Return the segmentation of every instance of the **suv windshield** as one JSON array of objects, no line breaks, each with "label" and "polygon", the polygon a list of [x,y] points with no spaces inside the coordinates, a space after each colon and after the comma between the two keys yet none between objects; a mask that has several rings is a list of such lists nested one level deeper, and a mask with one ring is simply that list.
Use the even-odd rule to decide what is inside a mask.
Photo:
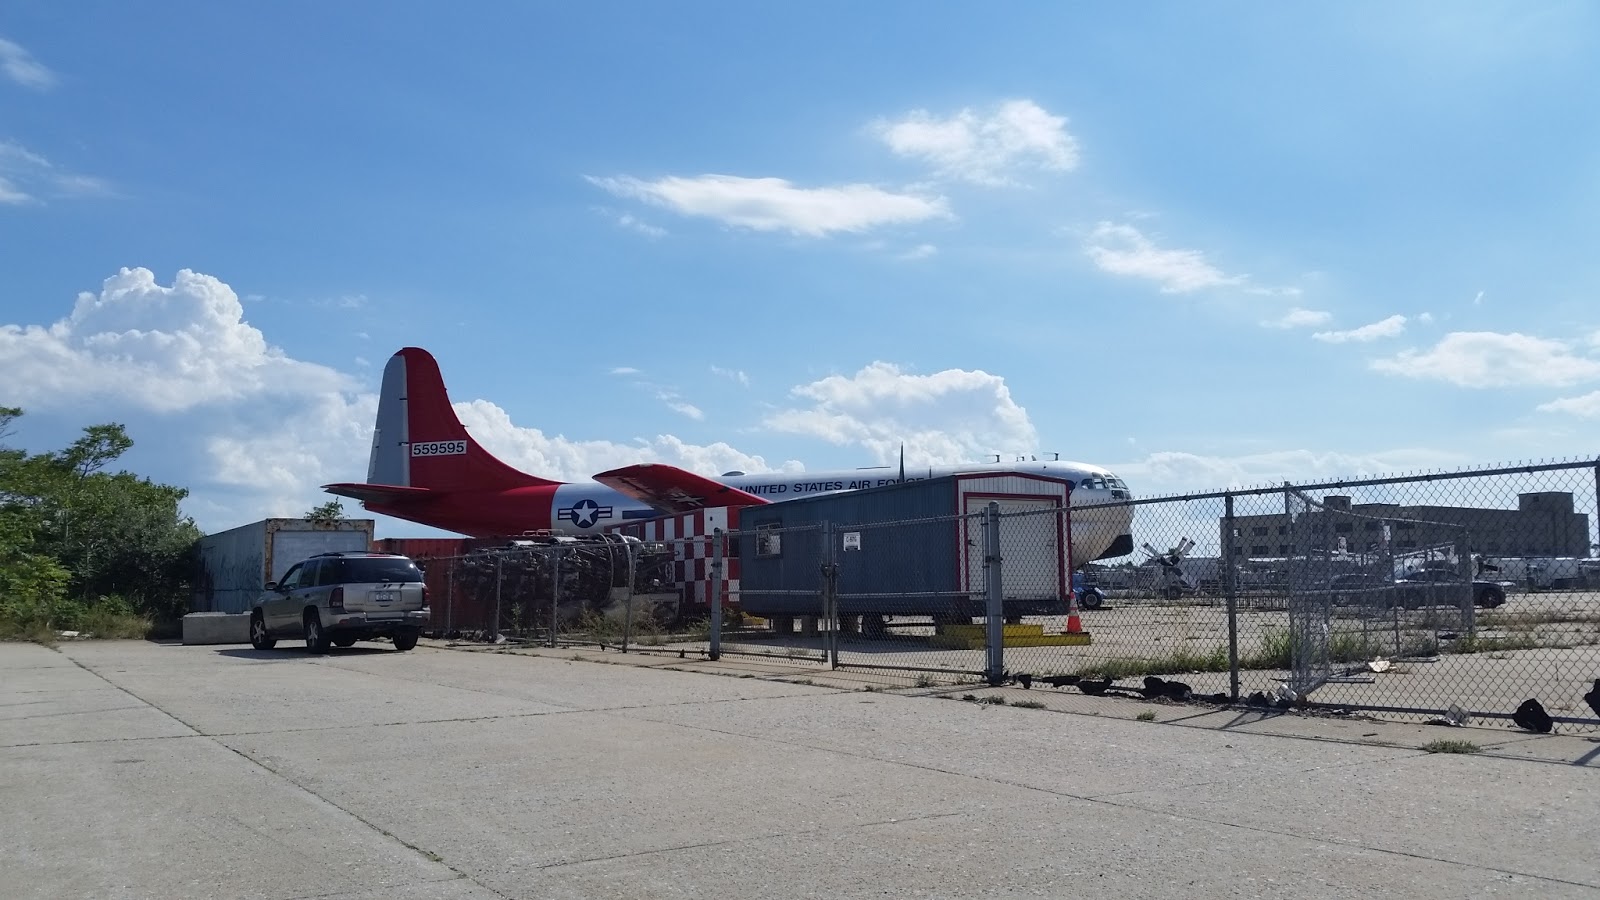
[{"label": "suv windshield", "polygon": [[331,577],[325,572],[322,581],[327,584],[395,583],[414,583],[423,581],[421,572],[411,560],[403,558],[377,558],[358,557],[324,561],[325,568],[331,565],[337,565],[337,574]]}]

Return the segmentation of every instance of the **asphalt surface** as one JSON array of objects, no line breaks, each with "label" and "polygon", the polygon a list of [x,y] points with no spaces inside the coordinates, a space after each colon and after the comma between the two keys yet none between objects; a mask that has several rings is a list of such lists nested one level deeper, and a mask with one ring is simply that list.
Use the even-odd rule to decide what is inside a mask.
[{"label": "asphalt surface", "polygon": [[8,898],[380,898],[1203,897],[1600,897],[1600,745],[1587,738],[1486,735],[1520,743],[1518,754],[1428,755],[1409,736],[1473,738],[1472,729],[1395,730],[1391,746],[1343,740],[1351,724],[1296,718],[1282,728],[1188,727],[1115,716],[1066,713],[572,659],[421,648],[410,653],[360,648],[315,658],[298,650],[77,641],[56,649],[0,643],[0,894]]}]

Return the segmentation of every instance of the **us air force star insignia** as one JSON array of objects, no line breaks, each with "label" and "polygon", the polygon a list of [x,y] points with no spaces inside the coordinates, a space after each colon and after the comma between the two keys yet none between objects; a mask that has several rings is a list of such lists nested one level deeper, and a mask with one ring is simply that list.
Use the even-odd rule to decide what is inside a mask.
[{"label": "us air force star insignia", "polygon": [[587,498],[577,502],[571,507],[561,509],[558,513],[558,519],[564,521],[570,521],[580,528],[586,528],[593,527],[598,520],[612,518],[614,509],[610,506],[602,506],[592,499]]}]

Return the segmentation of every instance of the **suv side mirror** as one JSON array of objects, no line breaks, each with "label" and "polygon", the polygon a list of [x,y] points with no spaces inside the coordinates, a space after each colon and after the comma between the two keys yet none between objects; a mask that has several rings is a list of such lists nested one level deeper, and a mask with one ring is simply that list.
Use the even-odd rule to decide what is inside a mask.
[{"label": "suv side mirror", "polygon": [[264,586],[264,590],[269,591],[276,591],[278,586],[277,582],[273,581],[268,581]]}]

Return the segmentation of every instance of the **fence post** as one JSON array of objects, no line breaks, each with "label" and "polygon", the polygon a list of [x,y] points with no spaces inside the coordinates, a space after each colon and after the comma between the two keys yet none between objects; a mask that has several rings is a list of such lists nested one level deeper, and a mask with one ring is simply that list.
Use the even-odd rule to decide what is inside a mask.
[{"label": "fence post", "polygon": [[822,565],[823,585],[822,606],[824,641],[824,650],[832,669],[839,668],[839,646],[840,633],[837,592],[837,581],[838,573],[836,536],[831,521],[826,521],[822,523],[821,538],[823,542]]},{"label": "fence post", "polygon": [[451,557],[447,576],[447,584],[445,616],[445,632],[442,636],[448,638],[453,631],[453,611],[454,589],[453,584],[456,567],[459,563],[459,557]]},{"label": "fence post", "polygon": [[711,596],[710,626],[708,658],[714,661],[720,659],[723,622],[723,600],[725,585],[723,577],[724,567],[724,529],[717,528],[713,530],[712,543],[711,580],[710,588]]},{"label": "fence post", "polygon": [[552,581],[552,595],[549,646],[553,648],[557,646],[557,638],[559,615],[558,610],[560,597],[561,571],[563,552],[558,547],[553,554]]},{"label": "fence post", "polygon": [[621,649],[621,653],[627,653],[631,634],[631,626],[636,578],[635,568],[636,564],[631,542],[624,537],[623,543],[627,557],[626,568],[627,588]]},{"label": "fence post", "polygon": [[997,502],[991,501],[986,507],[984,517],[984,557],[986,604],[986,636],[987,656],[986,675],[990,685],[998,685],[1004,678],[1003,639],[1004,614],[999,529],[999,508]]},{"label": "fence post", "polygon": [[498,643],[500,632],[499,628],[501,605],[502,566],[503,554],[497,553],[495,560],[496,583],[495,588],[494,612],[492,617],[490,631],[490,643]]},{"label": "fence post", "polygon": [[1235,520],[1235,497],[1230,493],[1225,496],[1225,510],[1223,536],[1223,583],[1227,615],[1230,683],[1230,694],[1232,701],[1237,702],[1240,696],[1240,666],[1239,662],[1237,610],[1238,606],[1237,585],[1237,564],[1233,551]]}]

